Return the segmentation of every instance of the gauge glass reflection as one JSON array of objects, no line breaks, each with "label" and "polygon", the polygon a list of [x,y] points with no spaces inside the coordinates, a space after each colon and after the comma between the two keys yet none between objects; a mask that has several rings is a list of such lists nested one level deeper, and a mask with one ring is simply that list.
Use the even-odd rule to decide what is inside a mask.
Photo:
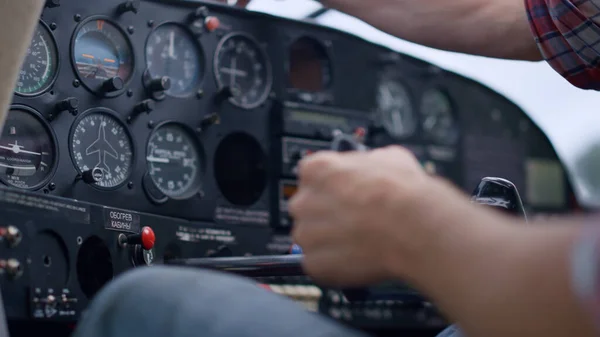
[{"label": "gauge glass reflection", "polygon": [[85,113],[76,121],[72,130],[70,151],[72,158],[78,170],[82,173],[99,168],[102,173],[100,180],[94,184],[98,187],[108,189],[116,188],[126,181],[131,174],[133,162],[133,148],[130,136],[125,126],[115,115],[107,109],[94,109]]},{"label": "gauge glass reflection", "polygon": [[248,109],[255,108],[264,102],[267,98],[270,92],[272,83],[271,66],[266,54],[255,39],[248,35],[239,33],[233,33],[228,36],[224,37],[217,47],[217,51],[214,60],[214,67],[216,79],[218,84],[221,89],[227,87],[231,90],[233,96],[230,101],[237,106]]},{"label": "gauge glass reflection", "polygon": [[40,22],[37,27],[29,47],[23,64],[19,72],[18,78],[15,90],[16,93],[23,96],[33,96],[38,95],[46,91],[53,83],[58,71],[58,65],[59,61],[56,43],[50,31],[44,24]]},{"label": "gauge glass reflection", "polygon": [[76,71],[81,81],[91,90],[95,92],[103,91],[103,84],[107,79],[119,78],[122,82],[127,83],[132,77],[134,66],[134,61],[132,48],[128,39],[122,30],[117,26],[109,21],[102,19],[91,19],[81,25],[74,38],[72,50]]},{"label": "gauge glass reflection", "polygon": [[0,140],[0,178],[5,184],[22,189],[36,189],[42,186],[50,178],[56,163],[56,146],[54,138],[48,126],[35,112],[28,109],[13,108],[9,111]]},{"label": "gauge glass reflection", "polygon": [[204,58],[199,45],[193,36],[183,27],[174,23],[168,23],[160,26],[152,32],[148,39],[146,47],[146,60],[149,73],[152,78],[168,77],[172,84],[165,94],[176,97],[186,97],[196,93],[198,87],[203,73]]},{"label": "gauge glass reflection", "polygon": [[417,120],[410,96],[406,87],[396,81],[390,80],[386,80],[379,86],[377,94],[377,106],[382,125],[391,137],[398,138],[403,138],[411,136],[415,132],[417,125]]},{"label": "gauge glass reflection", "polygon": [[159,126],[152,134],[148,142],[147,149],[147,164],[150,177],[158,189],[169,198],[176,199],[186,199],[196,194],[201,186],[201,174],[203,170],[203,164],[200,146],[196,140],[194,135],[183,126],[175,123],[169,123]]},{"label": "gauge glass reflection", "polygon": [[437,89],[432,89],[425,92],[422,98],[420,109],[422,116],[422,127],[426,137],[437,143],[445,145],[451,145],[457,142],[458,138],[458,131],[450,99],[447,94]]}]

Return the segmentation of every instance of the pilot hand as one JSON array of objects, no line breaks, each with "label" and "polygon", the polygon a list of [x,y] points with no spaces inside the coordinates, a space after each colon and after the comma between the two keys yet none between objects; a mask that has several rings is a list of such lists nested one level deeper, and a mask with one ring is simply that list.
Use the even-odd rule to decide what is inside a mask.
[{"label": "pilot hand", "polygon": [[418,252],[420,241],[415,236],[426,235],[426,231],[416,230],[422,221],[421,216],[428,212],[427,192],[435,179],[427,175],[411,152],[401,147],[389,147],[368,152],[320,152],[306,158],[299,163],[299,190],[289,203],[289,211],[294,220],[294,239],[304,250],[304,268],[309,275],[323,284],[341,286],[362,286],[394,278],[392,269],[402,265]]}]

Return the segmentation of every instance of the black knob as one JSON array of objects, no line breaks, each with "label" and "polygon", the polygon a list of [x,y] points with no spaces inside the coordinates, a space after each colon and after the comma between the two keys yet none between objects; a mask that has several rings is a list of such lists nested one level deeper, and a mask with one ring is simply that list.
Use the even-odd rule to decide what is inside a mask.
[{"label": "black knob", "polygon": [[148,113],[152,112],[155,108],[155,104],[153,100],[147,99],[137,104],[134,108],[134,112],[137,113]]},{"label": "black knob", "polygon": [[209,11],[207,7],[203,6],[198,8],[191,14],[190,18],[193,20],[202,19],[203,19],[209,15]]},{"label": "black knob", "polygon": [[60,5],[60,0],[46,0],[45,6],[48,8],[52,8],[59,7]]},{"label": "black knob", "polygon": [[487,177],[482,179],[478,186],[475,189],[472,195],[472,202],[473,202],[495,208],[507,213],[521,217],[527,221],[527,218],[523,203],[516,186],[511,182],[503,178]]},{"label": "black knob", "polygon": [[163,92],[171,88],[171,81],[169,77],[163,76],[164,77],[157,78],[150,81],[148,85],[148,89],[152,92],[156,93]]},{"label": "black knob", "polygon": [[140,1],[138,0],[131,0],[123,3],[119,5],[118,11],[121,15],[127,12],[132,12],[137,15],[140,5]]},{"label": "black knob", "polygon": [[93,184],[97,183],[102,180],[104,176],[104,171],[100,168],[97,167],[92,169],[85,171],[81,174],[81,180],[87,184]]},{"label": "black knob", "polygon": [[203,129],[219,122],[220,119],[218,114],[217,113],[213,113],[208,115],[203,118],[200,125],[202,129]]},{"label": "black knob", "polygon": [[78,107],[79,103],[78,99],[74,97],[69,97],[57,103],[56,106],[55,110],[57,114],[64,111],[67,111],[74,115],[76,115],[78,111]]},{"label": "black knob", "polygon": [[233,97],[233,93],[230,87],[228,86],[224,86],[226,87],[221,88],[214,97],[214,101],[216,105],[220,105],[224,102],[228,100],[232,97]]},{"label": "black knob", "polygon": [[116,76],[105,81],[104,82],[102,87],[105,92],[113,92],[122,90],[124,87],[124,83],[122,79],[120,77]]}]

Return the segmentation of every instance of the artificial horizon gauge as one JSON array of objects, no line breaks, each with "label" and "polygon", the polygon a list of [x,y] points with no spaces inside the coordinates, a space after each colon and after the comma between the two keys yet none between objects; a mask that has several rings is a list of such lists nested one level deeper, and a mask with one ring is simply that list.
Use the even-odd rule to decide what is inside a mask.
[{"label": "artificial horizon gauge", "polygon": [[233,104],[242,108],[249,109],[255,108],[262,104],[268,97],[270,93],[272,84],[272,74],[271,65],[267,55],[257,41],[249,35],[244,33],[231,33],[222,39],[217,48],[214,59],[214,68],[216,80],[220,89],[227,87],[231,90],[233,96],[229,99]]},{"label": "artificial horizon gauge", "polygon": [[417,122],[416,113],[413,107],[411,98],[406,87],[397,81],[389,79],[386,79],[379,85],[377,93],[377,110],[383,126],[390,136],[399,139],[409,137],[415,133],[417,126]]},{"label": "artificial horizon gauge", "polygon": [[40,21],[36,29],[22,66],[19,72],[17,83],[15,89],[15,93],[22,96],[35,96],[43,93],[52,86],[56,77],[58,70],[59,60],[56,42],[52,34],[46,25]]},{"label": "artificial horizon gauge", "polygon": [[422,126],[425,136],[436,143],[444,145],[452,145],[457,142],[459,133],[454,116],[453,109],[450,99],[447,94],[437,89],[430,89],[424,93],[421,100],[420,109],[422,116]]},{"label": "artificial horizon gauge", "polygon": [[91,91],[109,97],[115,96],[123,91],[125,85],[129,82],[133,75],[134,63],[133,49],[129,40],[124,32],[120,27],[104,18],[92,17],[82,22],[77,29],[73,38],[71,55],[75,70],[81,82]]},{"label": "artificial horizon gauge", "polygon": [[167,23],[161,25],[152,32],[148,38],[146,46],[146,59],[149,75],[153,78],[169,77],[171,84],[169,89],[165,91],[166,94],[175,97],[186,97],[195,94],[202,78],[204,69],[204,58],[199,44],[187,29],[177,23]]},{"label": "artificial horizon gauge", "polygon": [[166,196],[172,199],[186,199],[196,194],[201,186],[201,179],[204,166],[201,149],[192,132],[188,130],[185,126],[175,123],[166,123],[157,127],[151,135],[147,145],[147,154],[146,161],[149,175],[156,187]]},{"label": "artificial horizon gauge", "polygon": [[41,188],[51,177],[57,161],[56,141],[50,128],[35,110],[25,107],[13,106],[9,112],[0,139],[0,180],[6,184],[14,187],[31,190]]},{"label": "artificial horizon gauge", "polygon": [[133,147],[131,137],[124,124],[113,111],[103,108],[93,108],[83,113],[74,123],[70,136],[70,151],[73,162],[80,173],[97,169],[101,169],[101,175],[94,185],[99,188],[108,189],[117,188],[127,180],[132,172],[133,160]]}]

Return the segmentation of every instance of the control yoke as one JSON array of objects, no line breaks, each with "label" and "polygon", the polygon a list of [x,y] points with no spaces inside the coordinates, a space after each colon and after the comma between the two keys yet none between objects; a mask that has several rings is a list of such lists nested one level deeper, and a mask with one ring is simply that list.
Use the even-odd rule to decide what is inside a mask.
[{"label": "control yoke", "polygon": [[[242,257],[208,258],[185,259],[165,261],[167,264],[222,271],[252,278],[264,277],[301,276],[305,275],[302,265],[303,255],[301,249],[291,249],[291,255]],[[526,219],[524,208],[517,189],[514,184],[505,179],[489,177],[482,179],[471,197],[473,202],[493,207],[498,207],[509,212],[520,216]],[[403,283],[394,283],[367,288],[347,289],[343,292],[349,301],[356,301],[375,300],[383,293],[389,294],[390,292],[404,296],[413,296],[417,293]],[[356,151],[365,151],[369,149],[359,141],[355,136],[340,133],[335,134],[331,146],[332,150],[341,152]]]}]

